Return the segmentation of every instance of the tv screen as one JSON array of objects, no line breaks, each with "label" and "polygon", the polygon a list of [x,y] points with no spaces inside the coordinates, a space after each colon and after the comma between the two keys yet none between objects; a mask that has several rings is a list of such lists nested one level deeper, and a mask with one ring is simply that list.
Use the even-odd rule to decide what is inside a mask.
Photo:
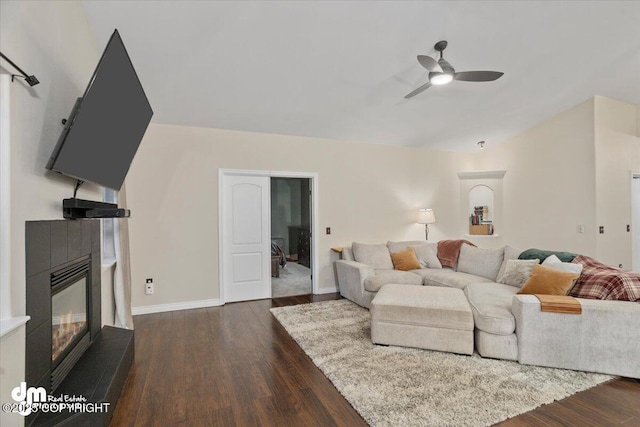
[{"label": "tv screen", "polygon": [[117,29],[112,35],[84,94],[76,103],[47,165],[47,169],[58,172],[83,181],[89,181],[116,190],[120,189],[139,145],[153,114],[153,112]]}]

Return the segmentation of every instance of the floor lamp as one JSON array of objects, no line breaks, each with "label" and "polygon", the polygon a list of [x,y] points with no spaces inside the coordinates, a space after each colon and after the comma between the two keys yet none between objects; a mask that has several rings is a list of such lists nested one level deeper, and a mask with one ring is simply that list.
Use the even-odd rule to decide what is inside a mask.
[{"label": "floor lamp", "polygon": [[435,214],[432,209],[419,209],[418,216],[418,220],[417,222],[421,224],[425,224],[425,230],[426,240],[428,240],[429,229],[428,225],[436,222]]}]

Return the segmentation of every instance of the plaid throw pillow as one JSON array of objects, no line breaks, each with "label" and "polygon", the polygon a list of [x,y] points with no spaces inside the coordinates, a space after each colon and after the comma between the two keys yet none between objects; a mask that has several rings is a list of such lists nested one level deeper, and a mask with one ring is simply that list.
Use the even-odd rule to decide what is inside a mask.
[{"label": "plaid throw pillow", "polygon": [[605,265],[590,257],[582,255],[578,255],[572,262],[583,266],[583,271],[569,295],[579,298],[633,301],[640,301],[640,274],[631,272],[625,272],[620,269]]}]

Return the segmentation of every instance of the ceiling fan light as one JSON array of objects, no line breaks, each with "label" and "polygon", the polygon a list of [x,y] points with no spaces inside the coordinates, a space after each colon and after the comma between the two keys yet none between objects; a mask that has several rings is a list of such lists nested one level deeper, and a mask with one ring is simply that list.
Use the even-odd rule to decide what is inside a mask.
[{"label": "ceiling fan light", "polygon": [[442,73],[433,73],[433,74],[430,78],[430,80],[431,84],[436,85],[444,85],[451,82],[453,80],[453,76],[452,74]]}]

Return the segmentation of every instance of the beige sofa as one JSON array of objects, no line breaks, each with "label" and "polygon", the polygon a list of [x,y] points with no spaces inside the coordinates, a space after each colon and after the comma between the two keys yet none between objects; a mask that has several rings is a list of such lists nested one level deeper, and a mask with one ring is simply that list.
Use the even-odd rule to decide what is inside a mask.
[{"label": "beige sofa", "polygon": [[385,245],[364,245],[356,243],[350,248],[343,248],[342,260],[336,261],[336,270],[341,296],[369,309],[372,300],[382,286],[392,283],[422,286],[445,286],[463,289],[473,313],[475,346],[480,356],[518,361],[525,364],[565,368],[640,378],[640,304],[634,302],[579,299],[583,311],[581,315],[541,312],[539,299],[530,295],[517,295],[519,288],[497,282],[504,272],[508,260],[517,258],[521,251],[509,246],[496,249],[484,249],[463,245],[456,270],[429,265],[422,259],[423,268],[406,272],[393,270],[390,254],[408,246],[429,245],[437,253],[437,244],[420,241],[389,242]]}]

